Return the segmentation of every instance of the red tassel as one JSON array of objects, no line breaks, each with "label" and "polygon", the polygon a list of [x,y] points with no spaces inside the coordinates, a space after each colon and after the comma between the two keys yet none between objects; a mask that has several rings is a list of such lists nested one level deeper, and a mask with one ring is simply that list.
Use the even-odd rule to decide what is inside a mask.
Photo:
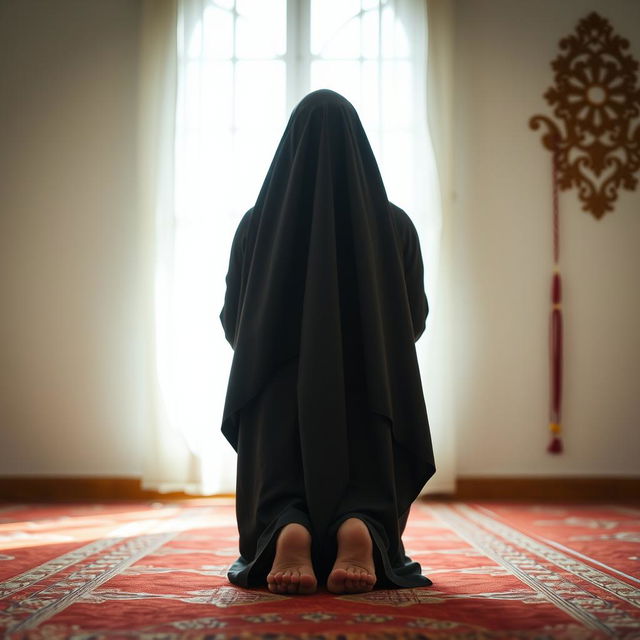
[{"label": "red tassel", "polygon": [[561,423],[562,382],[562,316],[559,308],[554,308],[551,313],[550,332],[551,402],[551,422]]},{"label": "red tassel", "polygon": [[554,436],[551,441],[547,448],[547,451],[555,454],[562,453],[563,447],[562,440],[558,436]]},{"label": "red tassel", "polygon": [[546,451],[556,454],[561,453],[563,449],[559,434],[560,430],[562,397],[562,368],[563,336],[562,315],[560,307],[561,303],[561,283],[560,274],[556,271],[553,276],[551,291],[551,299],[553,307],[551,312],[549,334],[550,390],[550,425],[552,432],[552,439]]},{"label": "red tassel", "polygon": [[552,438],[547,448],[548,452],[554,454],[563,453],[563,444],[560,438],[562,393],[563,345],[563,326],[561,309],[562,291],[561,280],[558,266],[559,260],[559,211],[558,192],[559,188],[557,175],[558,171],[558,150],[555,139],[552,160],[553,214],[553,253],[555,270],[552,279],[551,294],[552,308],[550,320],[549,335],[550,392],[550,427],[552,434]]},{"label": "red tassel", "polygon": [[552,302],[555,306],[561,303],[561,282],[560,275],[557,271],[553,276],[552,281],[552,290],[551,294]]}]

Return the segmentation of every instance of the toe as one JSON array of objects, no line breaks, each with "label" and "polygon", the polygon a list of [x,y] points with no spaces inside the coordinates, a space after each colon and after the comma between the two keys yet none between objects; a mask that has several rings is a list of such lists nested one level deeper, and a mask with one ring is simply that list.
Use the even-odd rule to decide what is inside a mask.
[{"label": "toe", "polygon": [[330,574],[327,580],[327,589],[331,592],[336,593],[340,593],[344,592],[344,585],[347,574],[345,570],[341,568],[334,568]]},{"label": "toe", "polygon": [[317,581],[313,576],[306,574],[302,574],[300,577],[299,587],[302,592],[306,593],[310,593],[314,591],[317,585]]}]

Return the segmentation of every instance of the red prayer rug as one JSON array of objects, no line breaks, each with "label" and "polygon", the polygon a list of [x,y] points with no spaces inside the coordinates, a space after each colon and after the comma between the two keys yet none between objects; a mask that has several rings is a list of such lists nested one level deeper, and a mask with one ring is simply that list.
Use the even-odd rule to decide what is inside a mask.
[{"label": "red prayer rug", "polygon": [[231,585],[224,575],[238,553],[233,500],[205,499],[176,502],[127,502],[0,505],[0,629],[7,638],[101,640],[127,639],[170,640],[179,638],[220,640],[264,638],[322,640],[379,639],[553,639],[640,638],[640,508],[617,505],[564,504],[538,505],[503,502],[419,502],[414,505],[404,538],[407,553],[422,564],[424,573],[433,580],[434,586],[416,589],[378,590],[363,594],[337,596],[322,590],[311,596],[279,595],[264,589],[245,590]]}]

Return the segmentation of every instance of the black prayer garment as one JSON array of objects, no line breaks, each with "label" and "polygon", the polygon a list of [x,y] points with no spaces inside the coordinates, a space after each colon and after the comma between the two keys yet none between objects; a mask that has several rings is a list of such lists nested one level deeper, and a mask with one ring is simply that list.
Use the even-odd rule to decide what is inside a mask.
[{"label": "black prayer garment", "polygon": [[412,587],[432,584],[416,562],[406,556],[401,538],[412,503],[436,469],[414,342],[424,330],[428,307],[424,288],[422,259],[416,230],[407,213],[389,202],[374,155],[353,105],[334,91],[320,90],[305,96],[292,113],[255,204],[241,219],[232,244],[225,299],[220,316],[226,338],[234,350],[221,429],[238,454],[237,511],[241,555],[228,571],[229,581],[244,587],[263,586],[274,557],[277,532],[290,521],[305,525],[312,534],[312,561],[319,581],[325,580],[335,560],[337,527],[349,516],[363,519],[372,536],[378,588]]}]

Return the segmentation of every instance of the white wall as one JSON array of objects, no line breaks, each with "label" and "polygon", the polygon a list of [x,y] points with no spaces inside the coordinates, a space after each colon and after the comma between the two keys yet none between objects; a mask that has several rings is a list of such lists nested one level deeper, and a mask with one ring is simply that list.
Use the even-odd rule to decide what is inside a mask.
[{"label": "white wall", "polygon": [[140,470],[141,438],[141,354],[135,295],[137,264],[136,175],[136,109],[139,3],[135,0],[1,0],[0,7],[0,327],[0,474],[131,474]]},{"label": "white wall", "polygon": [[560,456],[548,455],[548,321],[552,253],[550,155],[542,146],[540,131],[529,130],[528,121],[533,114],[552,114],[542,94],[554,83],[550,61],[557,56],[559,40],[573,31],[579,19],[594,10],[610,20],[616,31],[631,40],[631,55],[640,60],[640,3],[633,0],[460,0],[456,1],[455,200],[454,249],[456,266],[453,298],[459,323],[455,355],[458,407],[456,418],[458,465],[460,474],[481,475],[640,474],[640,192],[622,191],[614,211],[598,221],[582,210],[575,191],[561,193],[560,233],[565,331],[564,426],[566,452]]},{"label": "white wall", "polygon": [[[632,44],[633,54],[640,59],[640,4],[634,0],[587,2],[580,0],[456,0],[456,199],[453,225],[456,262],[452,298],[459,320],[455,352],[459,471],[463,474],[640,474],[640,334],[637,329],[640,311],[640,193],[622,193],[614,211],[599,222],[581,211],[575,193],[562,194],[562,265],[565,282],[566,362],[565,415],[566,453],[558,458],[547,455],[547,329],[551,251],[549,155],[541,146],[539,133],[527,129],[530,115],[549,112],[542,95],[553,80],[549,62],[556,55],[558,42],[588,10],[599,9]],[[139,227],[135,207],[136,108],[139,5],[138,0],[0,0],[0,374],[0,474],[138,475],[143,451],[143,336],[139,318]]]}]

